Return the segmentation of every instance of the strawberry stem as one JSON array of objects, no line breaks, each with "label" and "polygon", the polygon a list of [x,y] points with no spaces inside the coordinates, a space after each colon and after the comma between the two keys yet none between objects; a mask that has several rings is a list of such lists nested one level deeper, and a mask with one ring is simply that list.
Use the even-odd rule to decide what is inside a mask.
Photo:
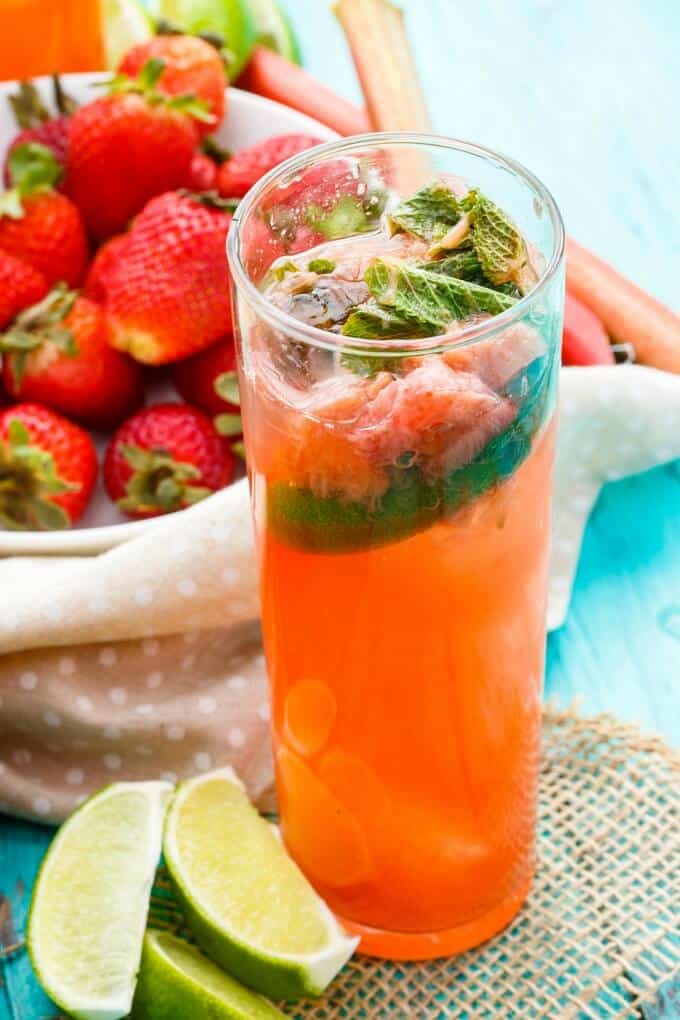
[{"label": "strawberry stem", "polygon": [[151,106],[162,105],[169,109],[184,113],[200,121],[211,124],[216,122],[215,116],[211,113],[207,102],[198,98],[192,93],[170,96],[155,89],[162,77],[166,66],[165,61],[159,58],[151,58],[145,62],[136,78],[123,74],[118,74],[107,83],[110,95],[129,94],[141,95]]},{"label": "strawberry stem", "polygon": [[10,183],[20,197],[27,197],[38,192],[49,191],[57,185],[63,176],[63,168],[56,159],[53,152],[47,147],[35,142],[28,142],[19,145],[12,149],[8,162]]},{"label": "strawberry stem", "polygon": [[171,512],[193,504],[211,494],[210,488],[189,484],[200,476],[199,470],[192,464],[175,460],[166,450],[148,450],[133,445],[123,444],[120,450],[133,471],[126,485],[126,496],[116,502],[121,509],[135,513]]},{"label": "strawberry stem", "polygon": [[71,522],[65,510],[53,502],[50,497],[72,491],[76,491],[81,487],[65,481],[58,476],[53,457],[49,452],[31,444],[31,437],[25,425],[16,417],[9,422],[7,440],[0,440],[0,522],[6,528],[12,530],[60,530],[69,527]]}]

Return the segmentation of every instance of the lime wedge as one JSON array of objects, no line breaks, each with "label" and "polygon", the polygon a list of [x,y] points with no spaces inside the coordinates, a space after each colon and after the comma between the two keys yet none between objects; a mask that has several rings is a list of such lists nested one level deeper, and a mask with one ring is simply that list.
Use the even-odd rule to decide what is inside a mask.
[{"label": "lime wedge", "polygon": [[247,0],[256,26],[257,41],[297,64],[301,64],[301,56],[298,42],[288,18],[275,0]]},{"label": "lime wedge", "polygon": [[222,38],[227,57],[229,79],[233,81],[243,68],[251,52],[256,40],[255,26],[247,0],[150,0],[149,9],[154,16],[164,18],[191,34],[214,33]]},{"label": "lime wedge", "polygon": [[107,68],[115,69],[126,52],[136,44],[148,40],[153,34],[151,22],[139,0],[100,0],[104,39],[104,53]]},{"label": "lime wedge", "polygon": [[130,1011],[139,963],[152,883],[160,855],[164,814],[173,787],[165,782],[122,783],[109,786],[90,799],[62,826],[51,845],[40,872],[30,908],[27,943],[34,970],[44,989],[65,1013],[80,1020],[118,1020]]},{"label": "lime wedge", "polygon": [[204,1017],[214,1020],[282,1020],[283,1014],[263,998],[242,986],[194,948],[183,941],[167,933],[149,931],[145,937],[140,971],[130,1020],[174,1020]]},{"label": "lime wedge", "polygon": [[260,817],[249,801],[240,781],[231,769],[224,769],[181,784],[169,811],[164,842],[165,859],[179,899],[196,940],[210,958],[247,985],[271,999],[292,999],[321,993],[353,953],[358,941],[347,936],[286,852],[275,827]]}]

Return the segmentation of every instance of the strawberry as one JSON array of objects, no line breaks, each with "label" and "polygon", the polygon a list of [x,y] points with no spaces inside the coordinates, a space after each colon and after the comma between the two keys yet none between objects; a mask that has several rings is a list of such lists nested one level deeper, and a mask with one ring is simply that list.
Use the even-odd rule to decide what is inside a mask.
[{"label": "strawberry", "polygon": [[27,264],[0,250],[0,330],[5,329],[20,311],[40,300],[48,291],[48,285],[43,275]]},{"label": "strawberry", "polygon": [[95,428],[113,427],[143,401],[143,371],[139,365],[109,346],[108,320],[101,306],[59,284],[40,302],[19,314],[9,330],[0,339],[0,349],[3,353],[3,380],[6,391],[14,398],[39,402]]},{"label": "strawberry", "polygon": [[67,528],[78,521],[87,507],[97,475],[97,458],[92,439],[83,429],[39,404],[22,403],[0,411],[0,522],[4,527],[14,530],[53,530]]},{"label": "strawberry", "polygon": [[[179,393],[187,402],[196,406],[211,416],[226,414],[239,416],[240,408],[237,397],[236,354],[233,339],[229,337],[194,356],[176,364],[173,369],[172,380]],[[226,393],[233,399],[225,399]]]},{"label": "strawberry", "polygon": [[58,116],[52,117],[44,105],[36,88],[31,82],[23,81],[19,83],[19,92],[8,98],[18,125],[22,129],[12,142],[8,150],[4,171],[4,181],[6,186],[10,186],[9,156],[16,147],[28,142],[35,142],[43,145],[50,150],[61,167],[65,167],[67,160],[70,118],[76,107],[73,101],[64,94],[57,76],[53,78],[56,105],[60,112]]},{"label": "strawberry", "polygon": [[128,235],[121,234],[114,236],[104,243],[98,250],[89,266],[82,289],[82,295],[93,301],[103,303],[105,299],[109,272],[121,257]]},{"label": "strawberry", "polygon": [[124,512],[135,517],[149,517],[185,508],[228,484],[233,478],[235,462],[231,453],[215,431],[209,419],[199,411],[185,404],[167,403],[144,408],[123,424],[114,435],[106,451],[104,462],[104,483],[111,498]]},{"label": "strawberry", "polygon": [[36,143],[26,143],[13,150],[9,158],[10,176],[13,188],[0,196],[0,249],[22,260],[43,274],[49,283],[63,281],[74,287],[78,284],[86,267],[88,252],[87,240],[81,215],[77,207],[65,196],[53,190],[63,173],[53,155],[47,148]]},{"label": "strawberry", "polygon": [[168,96],[178,96],[190,93],[205,103],[212,119],[207,119],[198,127],[201,134],[215,129],[224,118],[227,80],[222,59],[215,47],[195,36],[183,35],[158,35],[135,46],[125,55],[118,68],[118,72],[135,78],[150,59],[161,60],[165,66],[157,84],[158,91]]},{"label": "strawberry", "polygon": [[198,140],[197,121],[212,117],[204,110],[206,105],[189,95],[170,98],[155,89],[164,67],[162,61],[149,60],[135,80],[121,74],[110,85],[110,94],[81,108],[72,118],[66,190],[80,208],[91,235],[98,241],[122,231],[151,197],[185,183]]},{"label": "strawberry", "polygon": [[217,164],[206,154],[198,150],[194,156],[190,165],[186,183],[186,188],[193,192],[204,192],[216,189],[218,172]]},{"label": "strawberry", "polygon": [[291,134],[272,137],[240,151],[225,162],[220,169],[218,175],[218,190],[224,197],[243,197],[252,186],[269,171],[287,159],[320,143],[321,139],[299,134]]},{"label": "strawberry", "polygon": [[231,331],[230,284],[225,252],[226,235],[231,221],[231,213],[223,208],[224,202],[213,195],[193,196],[186,193],[169,192],[152,200],[135,221],[119,259],[108,273],[106,306],[111,318],[113,346],[148,364],[161,364],[176,361],[207,347]]}]

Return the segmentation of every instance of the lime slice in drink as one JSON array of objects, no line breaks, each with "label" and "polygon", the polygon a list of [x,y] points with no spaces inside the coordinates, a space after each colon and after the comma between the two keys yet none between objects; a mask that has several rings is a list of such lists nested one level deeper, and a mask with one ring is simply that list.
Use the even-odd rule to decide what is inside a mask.
[{"label": "lime slice in drink", "polygon": [[145,937],[140,971],[130,1020],[161,1020],[208,1017],[212,1020],[282,1020],[283,1014],[259,995],[245,988],[187,943],[165,932],[148,931]]},{"label": "lime slice in drink", "polygon": [[229,78],[232,82],[243,68],[251,52],[256,40],[256,28],[247,0],[150,0],[149,9],[154,16],[166,19],[174,25],[192,34],[212,33],[222,38],[227,61]]},{"label": "lime slice in drink", "polygon": [[80,1020],[116,1020],[129,1014],[140,959],[151,888],[160,854],[164,816],[172,785],[159,782],[113,784],[92,797],[63,825],[51,845],[40,872],[30,908],[27,943],[34,970],[44,989],[65,1013]]},{"label": "lime slice in drink", "polygon": [[278,836],[278,830],[260,816],[250,802],[240,781],[231,769],[222,769],[181,785],[169,811],[163,851],[178,896],[195,937],[208,956],[242,982],[271,999],[292,999],[321,993],[353,953],[358,941],[347,936],[286,852]]},{"label": "lime slice in drink", "polygon": [[139,0],[100,0],[102,16],[105,61],[107,68],[115,69],[128,50],[138,43],[146,41],[153,34],[151,21]]},{"label": "lime slice in drink", "polygon": [[301,56],[298,42],[288,18],[275,0],[247,0],[255,23],[257,34],[257,41],[297,64],[301,64]]}]

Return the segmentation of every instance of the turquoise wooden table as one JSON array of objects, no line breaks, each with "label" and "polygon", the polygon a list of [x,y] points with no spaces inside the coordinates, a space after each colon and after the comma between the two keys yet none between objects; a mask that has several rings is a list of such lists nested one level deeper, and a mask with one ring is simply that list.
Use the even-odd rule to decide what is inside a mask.
[{"label": "turquoise wooden table", "polygon": [[[613,2],[538,0],[455,2],[451,0],[411,0],[404,4],[428,102],[437,132],[473,139],[515,156],[534,170],[554,192],[570,232],[669,304],[677,306],[680,223],[680,136],[678,132],[680,5],[674,0]],[[549,637],[546,694],[568,703],[577,697],[584,712],[608,711],[680,743],[680,463],[605,487],[588,526],[569,617],[564,627]],[[299,36],[308,68],[338,91],[358,101],[360,95],[344,40],[327,5],[319,0],[288,0],[288,12]],[[29,893],[50,831],[0,818],[0,892],[10,900],[17,936],[22,936]],[[3,967],[0,994],[0,1020],[50,1020],[59,1012],[41,995],[24,953]],[[9,941],[6,905],[0,895],[0,943]]]}]

